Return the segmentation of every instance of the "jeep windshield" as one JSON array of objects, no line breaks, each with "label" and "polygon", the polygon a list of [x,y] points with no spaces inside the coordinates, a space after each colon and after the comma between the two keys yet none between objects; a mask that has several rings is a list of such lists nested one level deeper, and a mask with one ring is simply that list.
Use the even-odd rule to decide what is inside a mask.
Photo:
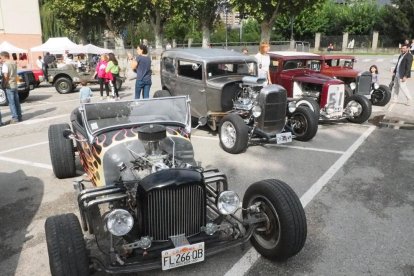
[{"label": "jeep windshield", "polygon": [[257,64],[254,62],[239,61],[241,62],[235,62],[215,63],[211,63],[207,64],[207,73],[208,79],[224,76],[234,75],[253,76],[257,76]]},{"label": "jeep windshield", "polygon": [[181,96],[179,97],[156,98],[131,101],[109,102],[86,104],[84,106],[87,124],[92,134],[106,128],[113,128],[119,126],[133,126],[151,123],[156,123],[180,126],[184,127],[189,125],[189,99],[185,96]]}]

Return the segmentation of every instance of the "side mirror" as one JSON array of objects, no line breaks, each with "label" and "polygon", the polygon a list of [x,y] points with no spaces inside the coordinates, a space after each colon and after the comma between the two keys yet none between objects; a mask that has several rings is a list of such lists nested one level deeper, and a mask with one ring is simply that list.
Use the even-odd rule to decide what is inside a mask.
[{"label": "side mirror", "polygon": [[208,121],[207,117],[203,117],[205,116],[201,117],[198,119],[198,125],[194,128],[196,129],[200,127],[201,126],[202,126],[206,125]]},{"label": "side mirror", "polygon": [[193,63],[192,65],[192,69],[193,71],[197,71],[199,69],[200,65],[201,64]]}]

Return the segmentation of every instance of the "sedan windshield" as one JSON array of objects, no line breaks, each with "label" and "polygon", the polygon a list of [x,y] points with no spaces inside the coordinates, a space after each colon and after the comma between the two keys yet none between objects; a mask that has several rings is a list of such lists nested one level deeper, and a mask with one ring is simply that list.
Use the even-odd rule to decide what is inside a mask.
[{"label": "sedan windshield", "polygon": [[189,119],[189,102],[185,96],[179,97],[158,98],[130,101],[108,102],[85,104],[86,121],[92,133],[93,133],[104,128],[125,125],[135,125],[151,123],[162,123],[177,124],[186,126]]},{"label": "sedan windshield", "polygon": [[209,79],[212,78],[224,76],[235,75],[257,76],[257,64],[254,62],[248,62],[242,61],[241,62],[237,62],[215,63],[209,63],[207,66],[207,75]]}]

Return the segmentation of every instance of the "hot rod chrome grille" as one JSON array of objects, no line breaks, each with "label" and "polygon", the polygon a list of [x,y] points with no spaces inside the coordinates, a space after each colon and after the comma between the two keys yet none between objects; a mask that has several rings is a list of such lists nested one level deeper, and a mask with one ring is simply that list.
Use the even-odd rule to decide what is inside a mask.
[{"label": "hot rod chrome grille", "polygon": [[284,127],[286,114],[287,102],[286,90],[281,87],[277,86],[270,85],[262,89],[259,96],[259,102],[262,108],[262,115],[258,118],[259,125],[257,126],[267,133],[272,134],[278,133],[282,131]]},{"label": "hot rod chrome grille", "polygon": [[168,240],[170,236],[185,234],[185,236],[191,236],[200,232],[200,228],[205,225],[205,193],[203,187],[198,185],[187,185],[180,187],[169,187],[165,189],[161,189],[150,191],[147,197],[147,218],[144,226],[146,230],[146,234],[156,240]]},{"label": "hot rod chrome grille", "polygon": [[368,72],[364,72],[356,79],[358,80],[357,87],[357,93],[361,95],[370,95],[371,86],[372,80],[372,75]]}]

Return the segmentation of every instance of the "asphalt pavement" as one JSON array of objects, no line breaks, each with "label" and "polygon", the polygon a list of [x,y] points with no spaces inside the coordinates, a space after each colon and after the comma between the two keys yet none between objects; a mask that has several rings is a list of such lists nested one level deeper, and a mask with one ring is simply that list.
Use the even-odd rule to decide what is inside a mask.
[{"label": "asphalt pavement", "polygon": [[[202,263],[165,272],[156,271],[139,275],[349,275],[414,275],[414,194],[412,186],[414,182],[414,131],[409,129],[413,121],[414,107],[398,104],[391,104],[385,107],[374,107],[370,122],[359,125],[342,122],[320,125],[317,136],[310,142],[295,142],[285,145],[261,145],[249,147],[245,153],[238,155],[227,154],[219,147],[217,134],[205,128],[194,130],[192,137],[196,158],[205,166],[214,166],[225,172],[229,179],[229,185],[242,196],[248,185],[260,179],[277,178],[286,182],[296,191],[305,207],[308,224],[308,237],[304,248],[299,254],[285,262],[277,263],[263,259],[249,246],[232,250],[206,260]],[[51,215],[77,211],[71,179],[59,180],[54,177],[50,164],[47,131],[50,124],[68,122],[69,114],[78,103],[78,93],[63,95],[56,93],[53,87],[44,86],[33,91],[26,102],[22,104],[25,122],[0,128],[0,243],[0,275],[50,275],[43,227],[45,219]],[[379,66],[382,83],[387,84],[390,80],[391,56],[367,56],[358,58],[357,69],[367,69],[372,63]],[[131,79],[125,85],[121,93],[122,99],[132,98],[134,84]],[[8,107],[0,107],[4,121],[10,118]],[[154,75],[152,93],[160,87],[159,77]],[[409,79],[408,84],[410,91],[414,91],[414,79]],[[92,87],[96,95],[97,87]]]}]

